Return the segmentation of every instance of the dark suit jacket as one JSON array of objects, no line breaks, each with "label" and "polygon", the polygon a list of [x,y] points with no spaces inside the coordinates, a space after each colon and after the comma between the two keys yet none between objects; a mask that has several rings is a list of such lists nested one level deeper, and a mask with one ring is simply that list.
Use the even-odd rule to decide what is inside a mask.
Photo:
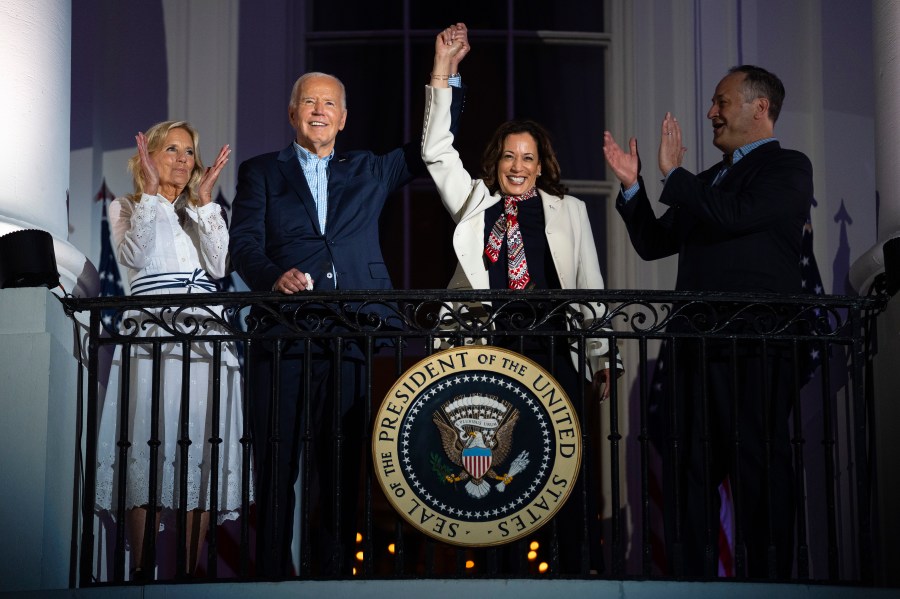
[{"label": "dark suit jacket", "polygon": [[676,290],[707,291],[801,293],[800,259],[802,232],[813,198],[812,165],[805,155],[797,151],[782,149],[776,140],[757,148],[737,162],[714,188],[711,183],[722,166],[722,162],[696,176],[684,169],[675,169],[666,183],[659,202],[671,206],[659,219],[655,217],[642,181],[638,194],[625,203],[620,192],[616,206],[624,220],[632,242],[639,255],[647,261],[679,253]]},{"label": "dark suit jacket", "polygon": [[[387,197],[415,177],[427,172],[421,158],[420,141],[415,141],[382,156],[368,151],[336,152],[328,167],[328,215],[325,235],[320,231],[314,201],[292,144],[280,152],[261,155],[245,161],[239,168],[236,196],[233,205],[229,250],[232,262],[242,278],[253,291],[271,291],[274,284],[283,273],[294,267],[312,275],[316,290],[335,289],[332,266],[337,274],[337,287],[343,289],[389,289],[393,286],[381,252],[379,233],[379,218]],[[454,128],[462,111],[463,95],[462,89],[454,88],[453,123]]]},{"label": "dark suit jacket", "polygon": [[[667,543],[673,552],[675,514],[682,519],[685,573],[703,577],[707,545],[703,532],[716,517],[703,502],[727,474],[738,481],[737,492],[744,509],[737,514],[746,538],[751,576],[762,576],[772,545],[776,547],[780,575],[785,560],[789,577],[792,554],[793,507],[791,457],[788,424],[794,390],[793,368],[805,372],[805,363],[792,363],[795,346],[776,339],[763,346],[754,340],[733,345],[730,340],[711,338],[702,348],[696,338],[675,338],[672,347],[677,368],[671,374],[672,393],[657,394],[663,437],[679,441],[679,452],[664,451],[664,484]],[[640,192],[627,203],[619,196],[616,206],[625,221],[633,244],[642,258],[649,260],[679,253],[677,290],[704,292],[744,292],[801,293],[801,233],[813,199],[812,167],[806,156],[772,141],[756,148],[728,170],[716,187],[711,185],[722,163],[696,176],[683,169],[675,169],[666,182],[660,201],[670,208],[657,220],[641,183]],[[684,315],[667,323],[667,331],[697,333],[699,324],[724,323],[734,315],[730,306],[717,304],[711,320],[694,320],[693,315],[708,317],[708,307],[689,303],[676,311]],[[754,313],[767,318],[769,311],[752,309],[729,323],[726,332],[757,332]],[[756,506],[775,506],[765,513]],[[702,440],[708,429],[709,446]],[[736,457],[735,438],[741,439]],[[740,476],[733,467],[737,459]],[[734,380],[734,363],[739,369]]]}]

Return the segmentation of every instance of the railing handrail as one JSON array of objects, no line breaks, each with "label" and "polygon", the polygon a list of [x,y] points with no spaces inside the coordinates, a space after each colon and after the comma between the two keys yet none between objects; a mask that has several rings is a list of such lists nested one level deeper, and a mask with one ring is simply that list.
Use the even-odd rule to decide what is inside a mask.
[{"label": "railing handrail", "polygon": [[[285,325],[282,334],[288,338],[331,336],[322,324],[338,322],[351,334],[398,338],[428,334],[447,336],[452,328],[455,334],[490,335],[498,314],[519,310],[521,305],[538,306],[548,315],[583,312],[568,319],[568,336],[618,338],[622,339],[697,336],[734,339],[787,336],[798,341],[813,341],[825,337],[837,342],[850,342],[859,334],[855,329],[856,317],[875,316],[883,310],[890,296],[881,293],[868,296],[639,290],[527,290],[414,290],[367,290],[315,291],[286,295],[274,292],[231,292],[79,298],[61,298],[67,313],[117,311],[118,318],[131,326],[126,332],[95,319],[95,327],[104,328],[110,337],[97,336],[100,345],[140,337],[140,343],[153,343],[166,338],[188,339],[202,332],[202,325],[191,331],[178,330],[160,331],[162,337],[142,337],[132,319],[143,310],[171,308],[171,317],[189,316],[185,311],[199,306],[208,312],[194,316],[221,324],[216,336],[221,340],[261,339],[273,324]],[[441,307],[491,305],[492,316],[470,314],[466,319],[442,320],[435,315]],[[320,320],[319,325],[298,327],[299,321],[312,315]],[[247,325],[246,309],[259,310],[246,327],[234,325],[241,311],[241,325]],[[517,334],[528,336],[528,327],[513,327]],[[677,328],[668,326],[674,322],[690,322],[690,326]],[[229,319],[211,307],[226,309]],[[158,315],[145,313],[153,321]],[[739,321],[744,327],[732,326]]]},{"label": "railing handrail", "polygon": [[286,304],[315,301],[331,302],[338,301],[357,301],[379,297],[386,301],[406,299],[464,301],[527,299],[537,300],[576,297],[589,297],[596,301],[620,302],[638,298],[659,303],[671,303],[700,298],[704,301],[717,302],[761,303],[769,301],[787,305],[806,304],[841,307],[853,306],[862,309],[882,309],[889,298],[880,294],[867,296],[818,294],[786,294],[762,292],[714,292],[632,289],[571,289],[561,290],[457,290],[439,289],[306,291],[291,295],[274,292],[217,292],[213,293],[94,297],[80,297],[68,296],[60,299],[64,305],[75,311],[96,308],[111,308],[131,303],[153,306],[164,306],[176,303],[187,305],[233,303],[273,302]]}]

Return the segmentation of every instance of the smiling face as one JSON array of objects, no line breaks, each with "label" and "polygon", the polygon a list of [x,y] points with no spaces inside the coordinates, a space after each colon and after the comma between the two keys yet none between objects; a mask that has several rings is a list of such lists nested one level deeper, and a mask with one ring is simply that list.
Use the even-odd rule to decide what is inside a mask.
[{"label": "smiling face", "polygon": [[508,135],[504,140],[503,147],[497,165],[497,177],[499,186],[503,195],[521,195],[528,191],[535,186],[537,178],[541,173],[541,167],[537,144],[533,136],[528,133],[516,133]]},{"label": "smiling face", "polygon": [[711,107],[706,116],[711,120],[713,128],[713,144],[724,153],[730,154],[743,145],[771,136],[773,127],[767,113],[768,101],[763,98],[755,98],[746,102],[743,83],[746,75],[740,71],[729,75],[722,79],[716,88]]},{"label": "smiling face", "polygon": [[344,103],[341,85],[336,79],[326,76],[314,76],[304,81],[292,99],[289,111],[289,119],[296,132],[297,143],[306,149],[320,156],[326,156],[332,151],[338,132],[344,128],[347,112]]},{"label": "smiling face", "polygon": [[151,153],[150,157],[156,166],[159,176],[159,182],[160,192],[166,197],[173,201],[182,192],[189,182],[195,163],[195,150],[191,135],[184,128],[173,128],[168,132],[162,145],[159,149]]}]

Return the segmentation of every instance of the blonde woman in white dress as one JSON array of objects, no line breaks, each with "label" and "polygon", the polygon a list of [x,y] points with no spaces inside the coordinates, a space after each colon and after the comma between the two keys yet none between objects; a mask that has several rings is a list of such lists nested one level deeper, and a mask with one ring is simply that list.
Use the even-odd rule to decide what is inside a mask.
[{"label": "blonde woman in white dress", "polygon": [[[212,280],[228,275],[228,230],[219,206],[210,197],[216,181],[227,161],[231,149],[224,145],[211,167],[204,168],[199,156],[197,132],[186,122],[166,121],[136,135],[137,151],[127,165],[134,178],[135,193],[117,199],[108,207],[116,259],[126,269],[132,295],[206,293],[216,290]],[[122,435],[121,388],[122,346],[117,346],[101,415],[98,448],[97,508],[116,514],[119,494],[124,492],[132,580],[148,579],[154,564],[144,563],[145,527],[148,516],[149,498],[153,372],[152,344],[136,342],[130,346],[127,433]],[[187,468],[187,523],[185,571],[193,572],[208,529],[212,490],[211,486],[213,421],[213,342],[191,340],[190,360]],[[180,507],[179,474],[181,466],[180,431],[183,357],[180,341],[161,344],[157,481],[154,531]],[[238,517],[241,505],[242,435],[241,377],[232,343],[221,343],[219,412],[218,503],[219,522]],[[222,315],[221,306],[152,310],[148,312],[128,311],[120,327],[125,335],[135,335],[135,340],[170,334],[166,329],[211,336],[224,332],[209,319]],[[126,465],[121,464],[118,442],[125,438],[129,443]],[[119,469],[127,467],[125,489],[118,488]]]}]

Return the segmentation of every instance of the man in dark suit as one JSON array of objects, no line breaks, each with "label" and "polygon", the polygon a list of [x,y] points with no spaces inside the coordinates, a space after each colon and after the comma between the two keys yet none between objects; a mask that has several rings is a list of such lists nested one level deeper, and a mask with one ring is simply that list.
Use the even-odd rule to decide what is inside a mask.
[{"label": "man in dark suit", "polygon": [[[773,132],[784,97],[784,86],[776,76],[756,66],[736,66],[718,83],[707,117],[713,125],[713,144],[724,153],[723,161],[696,176],[680,166],[685,152],[677,120],[667,113],[663,121],[658,159],[660,171],[665,180],[660,202],[670,207],[656,219],[640,177],[636,139],[630,139],[630,152],[624,152],[607,131],[604,136],[604,153],[608,164],[623,186],[616,203],[635,249],[645,261],[678,254],[677,290],[693,291],[801,293],[800,259],[802,230],[813,198],[812,166],[805,154],[781,148]],[[665,413],[667,448],[664,458],[666,533],[670,564],[675,575],[713,577],[717,567],[719,484],[728,476],[734,489],[737,524],[746,543],[748,575],[788,578],[792,569],[794,513],[793,478],[788,424],[793,398],[793,366],[784,348],[770,342],[764,355],[759,343],[738,344],[735,357],[729,344],[708,344],[704,357],[697,343],[682,340],[675,343],[674,388]],[[732,378],[732,357],[738,365],[736,382]]]},{"label": "man in dark suit", "polygon": [[[282,151],[252,158],[240,166],[230,234],[230,256],[237,271],[252,290],[292,294],[308,290],[391,289],[391,281],[379,247],[379,218],[387,197],[417,176],[426,174],[418,140],[380,156],[368,151],[335,152],[336,138],[347,122],[345,87],[336,77],[321,73],[306,73],[295,82],[289,105],[289,119],[296,132],[296,140]],[[295,498],[293,488],[298,475],[301,432],[308,439],[302,446],[310,472],[310,497],[303,497],[310,513],[313,575],[345,575],[350,573],[356,508],[367,368],[357,343],[340,347],[314,340],[309,351],[301,341],[275,348],[275,343],[254,345],[248,358],[252,388],[251,407],[257,482],[257,574],[267,578],[283,578],[292,574],[291,544]],[[465,52],[458,53],[453,72],[468,50],[466,26],[459,24],[445,30],[448,38],[464,40]],[[462,111],[462,93],[457,87],[454,91],[454,116]],[[334,376],[336,362],[340,363],[341,376]],[[311,375],[304,381],[304,368],[309,366]]]}]

